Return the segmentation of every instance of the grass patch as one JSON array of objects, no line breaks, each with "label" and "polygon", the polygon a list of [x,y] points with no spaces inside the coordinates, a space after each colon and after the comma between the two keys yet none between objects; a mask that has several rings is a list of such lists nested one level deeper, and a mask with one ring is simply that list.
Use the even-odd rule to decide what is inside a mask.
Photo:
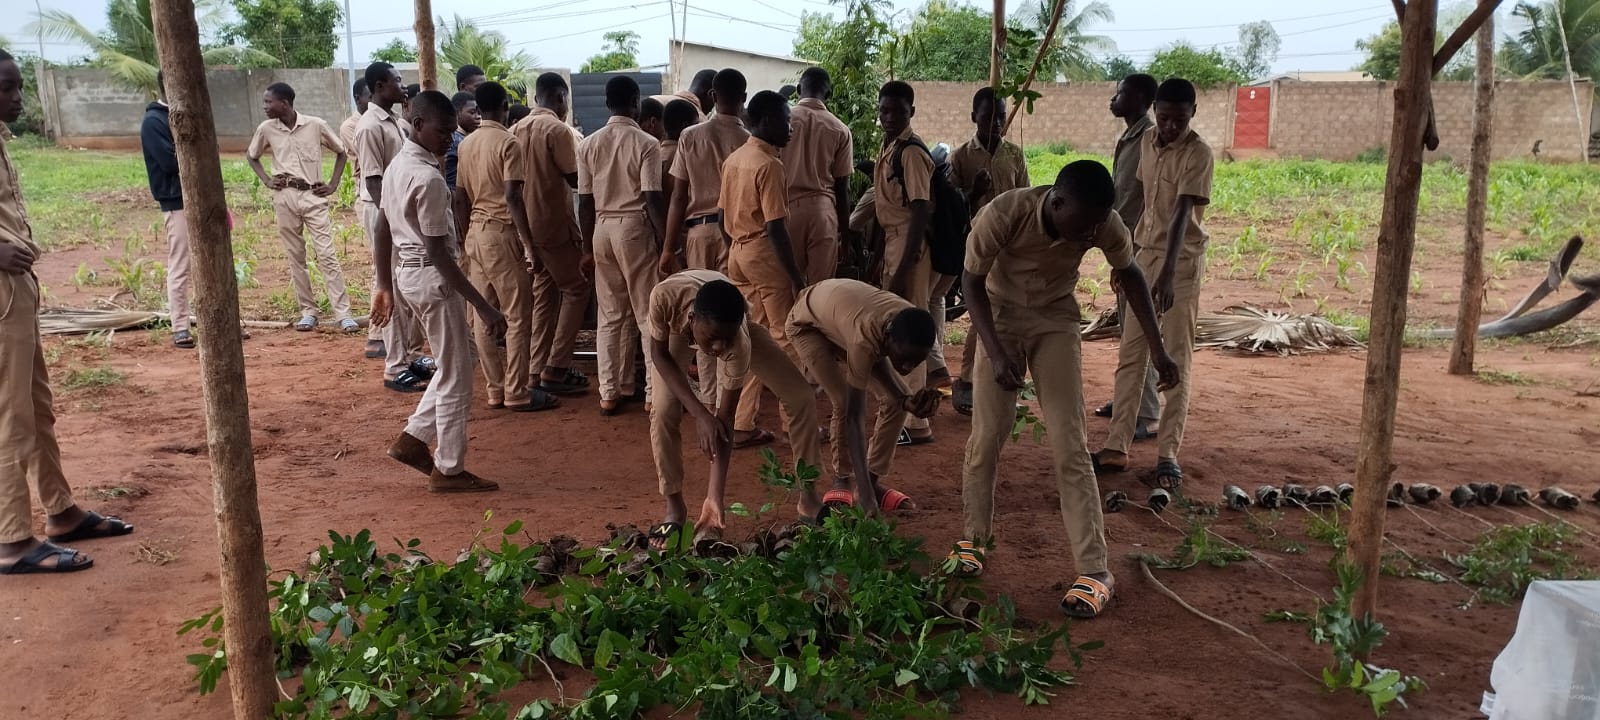
[{"label": "grass patch", "polygon": [[1475,375],[1475,379],[1486,384],[1497,385],[1524,386],[1531,386],[1537,384],[1534,379],[1524,374],[1513,371],[1504,371],[1493,369],[1479,370]]},{"label": "grass patch", "polygon": [[85,368],[80,367],[69,369],[60,382],[61,388],[67,392],[104,389],[121,385],[126,383],[127,378],[125,374],[111,368],[103,367]]},{"label": "grass patch", "polygon": [[98,486],[86,488],[86,491],[99,500],[110,500],[127,498],[132,499],[144,497],[149,494],[149,490],[143,486],[132,485],[128,486]]},{"label": "grass patch", "polygon": [[949,345],[964,345],[968,337],[968,329],[961,327],[947,327],[943,340],[944,344]]}]

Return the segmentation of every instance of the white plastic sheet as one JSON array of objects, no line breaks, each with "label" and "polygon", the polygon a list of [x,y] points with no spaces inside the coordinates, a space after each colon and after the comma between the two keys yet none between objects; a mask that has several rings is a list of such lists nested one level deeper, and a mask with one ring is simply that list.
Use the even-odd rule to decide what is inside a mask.
[{"label": "white plastic sheet", "polygon": [[1495,693],[1486,694],[1482,709],[1493,720],[1595,720],[1600,717],[1600,581],[1537,581],[1530,586],[1522,606],[1515,635],[1494,662],[1490,678]]}]

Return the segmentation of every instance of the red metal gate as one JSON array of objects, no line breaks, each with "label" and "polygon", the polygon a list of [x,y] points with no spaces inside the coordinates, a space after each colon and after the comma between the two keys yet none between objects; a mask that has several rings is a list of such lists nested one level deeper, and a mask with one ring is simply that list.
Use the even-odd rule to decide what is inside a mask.
[{"label": "red metal gate", "polygon": [[1270,124],[1271,112],[1270,87],[1238,87],[1235,104],[1236,112],[1232,147],[1244,149],[1265,149],[1270,147]]}]

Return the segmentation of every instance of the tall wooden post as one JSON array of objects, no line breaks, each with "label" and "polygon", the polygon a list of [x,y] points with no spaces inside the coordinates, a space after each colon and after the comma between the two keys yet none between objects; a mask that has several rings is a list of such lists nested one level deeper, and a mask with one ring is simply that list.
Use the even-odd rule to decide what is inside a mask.
[{"label": "tall wooden post", "polygon": [[1412,0],[1403,6],[1401,65],[1394,91],[1394,106],[1384,204],[1382,212],[1374,284],[1354,502],[1350,532],[1351,554],[1364,579],[1351,610],[1356,617],[1375,611],[1383,530],[1386,487],[1392,472],[1393,444],[1410,276],[1423,165],[1424,139],[1428,115],[1438,0]]},{"label": "tall wooden post", "polygon": [[268,613],[262,527],[258,505],[242,347],[238,294],[212,107],[201,55],[193,0],[151,0],[151,10],[160,64],[165,71],[172,130],[183,188],[183,200],[193,255],[202,382],[220,553],[224,633],[235,719],[259,720],[268,716],[276,697]]},{"label": "tall wooden post", "polygon": [[1494,24],[1492,14],[1484,22],[1476,36],[1475,98],[1469,183],[1466,205],[1466,226],[1462,281],[1456,330],[1449,363],[1449,373],[1455,375],[1473,375],[1478,324],[1481,320],[1485,276],[1483,263],[1488,175],[1490,166],[1493,117],[1492,110],[1494,91]]},{"label": "tall wooden post", "polygon": [[1003,82],[1004,49],[1006,43],[1005,0],[994,0],[992,18],[992,39],[991,52],[990,87],[998,90]]},{"label": "tall wooden post", "polygon": [[423,90],[438,90],[435,29],[431,7],[431,0],[415,0],[415,18],[414,29],[417,39],[420,84]]}]

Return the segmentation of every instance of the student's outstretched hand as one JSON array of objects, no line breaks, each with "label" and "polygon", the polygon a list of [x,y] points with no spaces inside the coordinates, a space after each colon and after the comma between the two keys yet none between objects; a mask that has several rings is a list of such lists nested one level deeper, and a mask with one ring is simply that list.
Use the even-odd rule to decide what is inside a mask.
[{"label": "student's outstretched hand", "polygon": [[996,381],[1002,389],[1011,392],[1016,392],[1024,386],[1024,378],[1025,372],[1023,364],[1019,359],[1006,353],[991,360]]},{"label": "student's outstretched hand", "polygon": [[917,418],[925,419],[931,417],[936,411],[942,396],[936,388],[925,388],[907,397],[902,404],[903,408]]},{"label": "student's outstretched hand", "polygon": [[379,289],[373,297],[369,314],[369,323],[374,327],[385,327],[389,321],[392,310],[392,297],[390,291]]},{"label": "student's outstretched hand", "polygon": [[0,244],[0,272],[11,274],[21,274],[30,272],[35,259],[32,251],[25,245],[6,242]]},{"label": "student's outstretched hand", "polygon": [[1181,381],[1181,374],[1175,362],[1163,349],[1157,353],[1152,353],[1152,365],[1158,376],[1158,390],[1164,392],[1171,390],[1179,385]]},{"label": "student's outstretched hand", "polygon": [[732,429],[726,421],[707,412],[696,419],[700,447],[709,460],[714,460],[720,456],[725,456],[731,451],[732,437]]}]

